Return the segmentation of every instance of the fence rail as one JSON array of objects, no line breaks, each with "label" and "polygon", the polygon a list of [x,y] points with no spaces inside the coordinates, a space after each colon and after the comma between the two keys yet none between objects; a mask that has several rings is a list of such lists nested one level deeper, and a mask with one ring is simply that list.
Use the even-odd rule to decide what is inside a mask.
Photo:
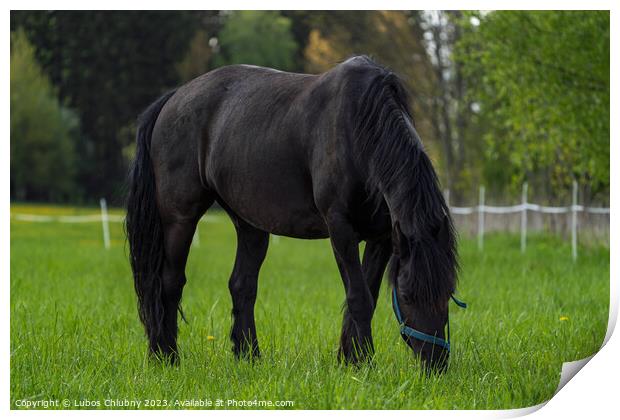
[{"label": "fence rail", "polygon": [[[572,258],[576,261],[578,252],[578,213],[584,213],[596,215],[610,215],[610,208],[604,207],[591,207],[578,204],[578,187],[577,182],[573,183],[572,202],[571,206],[548,206],[528,202],[528,183],[523,184],[521,204],[505,206],[493,206],[485,204],[485,189],[482,185],[479,190],[479,202],[477,206],[466,207],[450,206],[451,212],[455,215],[478,215],[477,226],[478,248],[483,251],[484,246],[485,224],[485,214],[501,215],[520,214],[521,251],[525,252],[527,245],[528,219],[528,212],[557,215],[562,214],[566,214],[571,216],[570,225]],[[449,200],[449,191],[445,191],[444,194],[447,200]]]},{"label": "fence rail", "polygon": [[[522,193],[522,202],[516,205],[502,206],[485,205],[485,188],[480,186],[479,197],[479,205],[467,207],[450,206],[451,212],[456,215],[478,215],[477,226],[478,249],[483,250],[484,246],[485,224],[485,214],[503,215],[520,214],[521,251],[525,252],[527,244],[528,220],[528,212],[536,212],[544,214],[571,214],[571,240],[572,256],[575,261],[577,256],[578,213],[585,213],[597,215],[610,215],[610,208],[604,207],[589,207],[578,204],[578,186],[574,182],[573,189],[573,203],[569,206],[546,206],[528,202],[527,197],[528,186],[525,182]],[[100,214],[76,215],[39,215],[33,214],[11,213],[11,217],[17,220],[27,222],[89,223],[96,222],[102,223],[103,241],[105,249],[109,249],[110,243],[109,222],[124,222],[126,216],[115,214],[108,214],[106,199],[100,199],[101,210]],[[217,221],[215,217],[206,215],[200,222],[208,222]],[[199,238],[196,233],[193,244],[199,247]],[[449,191],[445,191],[446,200],[449,201]]]},{"label": "fence rail", "polygon": [[[67,216],[54,216],[30,214],[16,214],[12,213],[10,216],[16,220],[28,222],[48,222],[71,223],[81,223],[102,222],[104,217],[100,214],[83,215]],[[116,215],[108,215],[107,217],[109,222],[122,222],[126,219],[124,216]]]},{"label": "fence rail", "polygon": [[466,215],[477,213],[481,211],[491,214],[504,214],[519,213],[525,210],[534,211],[551,214],[559,214],[568,213],[574,211],[581,212],[585,212],[593,214],[610,214],[610,208],[598,207],[585,207],[582,205],[560,207],[546,206],[530,203],[523,203],[523,204],[508,206],[491,206],[487,205],[468,207],[461,207],[451,206],[450,209],[453,214]]}]

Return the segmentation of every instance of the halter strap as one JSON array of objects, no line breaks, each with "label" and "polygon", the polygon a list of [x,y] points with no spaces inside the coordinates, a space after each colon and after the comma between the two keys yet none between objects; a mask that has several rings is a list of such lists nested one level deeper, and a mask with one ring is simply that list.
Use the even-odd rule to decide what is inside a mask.
[{"label": "halter strap", "polygon": [[468,308],[467,307],[467,304],[465,302],[461,301],[458,299],[453,295],[451,295],[451,299],[460,307],[464,309]]},{"label": "halter strap", "polygon": [[[400,326],[400,330],[401,334],[417,339],[424,342],[443,347],[449,352],[450,350],[450,331],[449,316],[448,314],[447,329],[447,341],[439,337],[427,334],[408,326],[404,324],[397,297],[396,287],[393,287],[392,300],[393,309]],[[467,308],[467,304],[459,300],[452,295],[451,298],[460,308]]]}]

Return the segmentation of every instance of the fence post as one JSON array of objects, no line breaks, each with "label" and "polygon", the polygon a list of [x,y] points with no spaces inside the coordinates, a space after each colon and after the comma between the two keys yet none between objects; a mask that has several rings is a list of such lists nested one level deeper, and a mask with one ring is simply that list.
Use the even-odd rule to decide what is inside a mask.
[{"label": "fence post", "polygon": [[577,216],[578,194],[578,185],[577,181],[573,181],[572,207],[572,218],[571,229],[572,251],[572,256],[574,262],[577,258],[577,225],[578,221]]},{"label": "fence post", "polygon": [[478,219],[478,246],[479,250],[483,250],[484,232],[484,216],[485,194],[485,187],[480,185],[479,194]]},{"label": "fence post", "polygon": [[446,205],[449,209],[450,205],[450,191],[449,189],[445,189],[444,192],[444,197],[446,204]]},{"label": "fence post", "polygon": [[103,231],[104,247],[108,250],[110,247],[110,240],[109,225],[109,221],[107,207],[107,203],[104,197],[100,199],[101,215],[102,227]]},{"label": "fence post", "polygon": [[524,182],[522,189],[522,205],[523,207],[521,217],[521,252],[524,253],[526,249],[527,223],[527,203],[528,187],[528,183]]}]

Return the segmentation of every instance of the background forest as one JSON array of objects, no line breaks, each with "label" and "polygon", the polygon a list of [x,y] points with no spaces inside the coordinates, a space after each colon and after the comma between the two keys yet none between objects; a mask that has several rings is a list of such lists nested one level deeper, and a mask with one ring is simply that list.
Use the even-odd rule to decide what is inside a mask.
[{"label": "background forest", "polygon": [[221,11],[185,12],[13,11],[11,15],[11,200],[92,203],[104,196],[115,205],[124,202],[124,183],[133,154],[136,116],[162,93],[216,67],[236,63],[262,65],[295,72],[323,72],[353,54],[367,54],[401,75],[410,91],[414,120],[453,203],[472,200],[481,184],[494,196],[515,196],[527,180],[532,195],[552,200],[569,196],[573,179],[580,183],[585,199],[607,202],[609,193],[610,91],[609,11],[531,11],[466,12],[452,11]]}]

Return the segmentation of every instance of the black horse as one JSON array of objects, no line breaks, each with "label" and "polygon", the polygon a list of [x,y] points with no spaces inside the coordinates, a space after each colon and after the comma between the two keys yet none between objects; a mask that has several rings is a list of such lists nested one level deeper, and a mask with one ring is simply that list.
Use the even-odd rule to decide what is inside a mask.
[{"label": "black horse", "polygon": [[[267,251],[270,234],[307,239],[329,237],[347,295],[338,359],[354,363],[369,358],[373,352],[371,324],[385,267],[392,256],[390,275],[403,338],[427,366],[444,368],[448,353],[445,332],[449,300],[455,288],[457,265],[455,231],[435,173],[412,122],[406,92],[396,75],[365,56],[354,57],[319,75],[297,74],[247,65],[226,66],[212,71],[161,97],[140,116],[137,134],[137,154],[131,175],[126,224],[139,311],[153,355],[177,361],[177,314],[185,281],[185,267],[196,224],[215,201],[228,213],[236,229],[238,243],[235,264],[229,283],[234,319],[231,335],[235,355],[257,357],[259,352],[254,316],[259,271]],[[358,248],[361,241],[367,242],[361,262]],[[421,337],[404,333],[406,329],[423,333]]]}]

